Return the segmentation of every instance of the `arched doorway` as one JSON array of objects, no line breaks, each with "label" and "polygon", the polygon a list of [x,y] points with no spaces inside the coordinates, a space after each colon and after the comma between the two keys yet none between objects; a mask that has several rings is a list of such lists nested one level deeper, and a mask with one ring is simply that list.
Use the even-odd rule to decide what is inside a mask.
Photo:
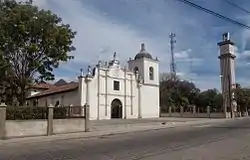
[{"label": "arched doorway", "polygon": [[122,118],[122,102],[118,99],[114,99],[111,104],[111,118]]}]

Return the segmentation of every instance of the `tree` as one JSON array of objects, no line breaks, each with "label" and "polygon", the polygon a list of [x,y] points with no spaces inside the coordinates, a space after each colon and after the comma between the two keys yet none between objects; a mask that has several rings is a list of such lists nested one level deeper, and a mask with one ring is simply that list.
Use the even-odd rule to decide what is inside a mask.
[{"label": "tree", "polygon": [[235,97],[237,102],[238,110],[242,111],[240,112],[245,112],[248,107],[249,109],[250,105],[250,89],[248,88],[235,87],[237,88],[234,90],[235,94]]},{"label": "tree", "polygon": [[9,65],[13,74],[13,79],[11,79],[12,85],[16,86],[18,100],[21,106],[25,102],[27,90],[34,80],[42,81],[45,80],[53,80],[54,78],[53,69],[58,67],[61,62],[66,62],[74,57],[67,54],[75,49],[73,45],[72,45],[76,32],[73,31],[68,24],[63,24],[61,18],[49,11],[43,10],[39,10],[38,7],[32,5],[32,1],[24,2],[17,2],[13,0],[9,1],[6,1],[0,4],[0,50],[2,53],[4,60],[9,63]]},{"label": "tree", "polygon": [[195,101],[197,101],[197,95],[199,94],[200,90],[192,83],[188,81],[184,80],[180,80],[179,76],[175,78],[175,82],[172,78],[170,74],[163,73],[165,74],[161,74],[160,87],[160,103],[163,110],[167,110],[168,107],[171,106],[178,108],[181,106],[185,107],[189,104],[195,104]]},{"label": "tree", "polygon": [[205,91],[204,91],[199,94],[199,97],[196,105],[199,107],[203,110],[205,110],[207,106],[208,106],[212,107],[212,111],[221,111],[222,107],[222,96],[217,89],[209,89]]}]

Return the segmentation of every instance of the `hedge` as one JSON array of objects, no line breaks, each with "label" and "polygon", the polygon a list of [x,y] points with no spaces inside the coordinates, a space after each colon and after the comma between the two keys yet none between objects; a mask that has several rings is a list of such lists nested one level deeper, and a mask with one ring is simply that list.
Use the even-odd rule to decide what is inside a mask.
[{"label": "hedge", "polygon": [[9,106],[7,107],[6,108],[6,119],[9,120],[22,120],[39,119],[47,119],[48,108],[46,107],[27,107],[13,106]]},{"label": "hedge", "polygon": [[[6,109],[6,119],[9,120],[22,120],[41,119],[47,119],[48,111],[48,107],[30,107],[24,106],[26,107],[16,106],[7,106]],[[56,119],[77,118],[84,118],[80,113],[79,107],[55,107],[54,109],[53,118]],[[77,112],[78,110],[77,114],[72,113],[73,109],[74,110],[78,108]]]}]

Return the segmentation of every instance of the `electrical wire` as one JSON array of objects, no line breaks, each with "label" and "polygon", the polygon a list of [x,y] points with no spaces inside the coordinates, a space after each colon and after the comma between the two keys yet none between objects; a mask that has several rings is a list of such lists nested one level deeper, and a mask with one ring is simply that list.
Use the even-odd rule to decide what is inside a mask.
[{"label": "electrical wire", "polygon": [[229,0],[223,0],[225,1],[231,5],[249,14],[250,14],[250,11],[234,3]]},{"label": "electrical wire", "polygon": [[190,6],[200,10],[207,13],[217,17],[225,20],[239,26],[244,28],[250,30],[250,26],[244,24],[239,22],[227,17],[215,12],[203,7],[198,5],[194,3],[189,1],[190,0],[176,0],[182,2]]}]

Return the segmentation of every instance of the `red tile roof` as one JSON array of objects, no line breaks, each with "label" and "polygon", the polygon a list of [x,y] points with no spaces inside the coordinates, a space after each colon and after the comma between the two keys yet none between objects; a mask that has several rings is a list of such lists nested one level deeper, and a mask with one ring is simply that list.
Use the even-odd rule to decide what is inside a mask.
[{"label": "red tile roof", "polygon": [[72,82],[64,85],[58,86],[54,86],[46,90],[31,96],[26,99],[32,99],[46,96],[53,95],[59,93],[66,92],[74,90],[78,88],[78,83],[76,82]]},{"label": "red tile roof", "polygon": [[43,82],[41,83],[36,84],[30,88],[35,89],[48,89],[52,87],[56,87],[54,85],[49,83]]}]

